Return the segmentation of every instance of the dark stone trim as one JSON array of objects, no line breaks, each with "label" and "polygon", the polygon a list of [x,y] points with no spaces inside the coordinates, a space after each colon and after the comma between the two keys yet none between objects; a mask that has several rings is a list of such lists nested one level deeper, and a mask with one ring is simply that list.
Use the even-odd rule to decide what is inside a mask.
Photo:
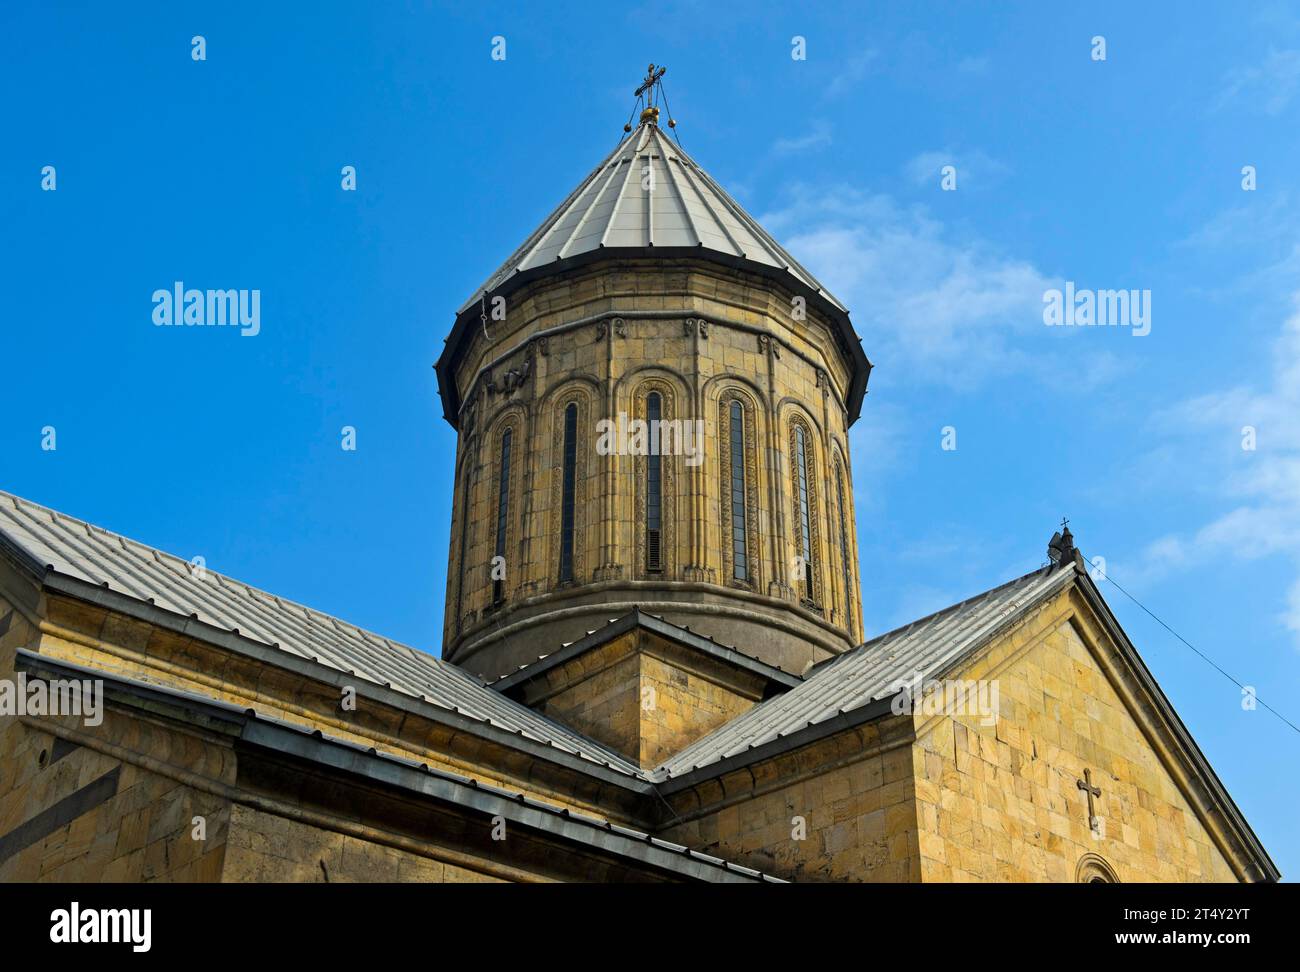
[{"label": "dark stone trim", "polygon": [[65,826],[84,814],[115,796],[117,792],[121,769],[120,765],[26,821],[4,836],[0,836],[0,864]]}]

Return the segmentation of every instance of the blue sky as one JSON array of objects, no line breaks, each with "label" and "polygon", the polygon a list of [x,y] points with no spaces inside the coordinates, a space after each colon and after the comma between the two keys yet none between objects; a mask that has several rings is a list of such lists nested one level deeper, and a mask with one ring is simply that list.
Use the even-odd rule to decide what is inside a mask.
[{"label": "blue sky", "polygon": [[[877,633],[1039,566],[1058,520],[1068,515],[1080,546],[1169,624],[1295,721],[1300,715],[1300,106],[1300,9],[1292,5],[1183,3],[796,5],[656,3],[643,4],[313,4],[299,12],[266,3],[0,6],[0,214],[4,384],[0,388],[0,487],[431,651],[440,647],[454,435],[440,417],[433,367],[457,306],[618,140],[646,62],[661,62],[684,147],[847,305],[876,367],[853,445],[866,620]],[[1300,736],[1263,710],[1242,711],[1239,691],[1103,582],[1112,607],[1286,876],[1299,873]],[[178,279],[193,286],[260,289],[262,332],[251,340],[227,329],[154,328],[150,295]],[[1081,288],[1150,290],[1152,329],[1044,327],[1042,293],[1068,280]],[[958,190],[941,191],[938,167],[956,165]],[[341,192],[339,170],[356,165],[358,191]],[[357,428],[357,451],[339,448],[341,426]],[[190,59],[193,35],[207,39],[207,61]],[[57,429],[57,451],[41,450],[42,427]],[[57,191],[40,190],[45,165],[56,167]],[[957,450],[940,449],[943,426],[957,429]],[[490,58],[492,36],[506,37],[506,60]],[[1091,60],[1093,36],[1106,37],[1106,61]],[[793,36],[806,37],[807,60],[791,59]],[[1242,190],[1244,165],[1256,166],[1257,190]],[[1256,427],[1257,449],[1241,448],[1245,425]]]}]

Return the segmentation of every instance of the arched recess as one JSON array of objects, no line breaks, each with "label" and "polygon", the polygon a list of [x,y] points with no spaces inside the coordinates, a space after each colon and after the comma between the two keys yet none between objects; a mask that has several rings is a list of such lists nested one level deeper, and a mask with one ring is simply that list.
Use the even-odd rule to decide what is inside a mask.
[{"label": "arched recess", "polygon": [[[516,587],[520,578],[520,565],[514,562],[520,547],[523,469],[527,455],[525,447],[525,414],[521,407],[513,404],[495,418],[491,431],[483,440],[488,451],[484,465],[490,472],[487,486],[486,533],[483,556],[486,597],[485,610],[497,609],[510,600],[512,589]],[[501,569],[497,569],[497,556],[502,558]]]},{"label": "arched recess", "polygon": [[[696,438],[694,426],[686,433],[691,409],[682,385],[662,374],[644,374],[631,388],[629,420],[646,421],[644,446],[658,448],[659,527],[656,545],[650,526],[650,475],[654,470],[655,460],[640,447],[631,455],[634,560],[631,575],[643,579],[677,577],[680,560],[679,539],[685,533],[678,528],[683,516],[682,497],[687,492],[688,480],[677,467],[687,460],[680,450],[684,444],[695,450],[704,447]],[[651,408],[655,395],[658,400],[658,429],[650,428]],[[688,443],[683,437],[684,433],[691,436]]]},{"label": "arched recess", "polygon": [[834,620],[845,628],[852,638],[856,638],[857,626],[860,621],[860,582],[851,483],[847,474],[847,463],[838,442],[833,442],[831,489],[835,492],[831,498],[836,540],[834,554],[838,561],[837,587],[841,590],[839,612]]},{"label": "arched recess", "polygon": [[1120,883],[1118,876],[1112,867],[1099,855],[1091,852],[1084,854],[1077,865],[1075,879],[1076,883]]},{"label": "arched recess", "polygon": [[634,387],[647,378],[656,377],[676,385],[679,394],[684,396],[682,410],[688,412],[689,397],[686,390],[691,386],[690,380],[679,370],[660,363],[654,363],[631,367],[616,380],[614,386],[615,401],[624,401],[625,389],[630,386]]},{"label": "arched recess", "polygon": [[588,507],[588,470],[594,443],[591,421],[593,395],[586,382],[574,381],[558,387],[548,394],[551,419],[550,486],[551,490],[549,524],[550,547],[547,572],[552,588],[583,583],[586,577],[587,541],[591,525]]},{"label": "arched recess", "polygon": [[802,607],[824,614],[825,597],[823,584],[825,553],[822,543],[820,520],[821,513],[819,487],[824,478],[814,424],[801,408],[788,408],[787,413],[787,464],[791,494],[790,509],[792,514],[790,556],[792,564],[797,567],[802,557],[802,570],[791,570],[793,584]]},{"label": "arched recess", "polygon": [[755,396],[738,384],[728,384],[718,394],[716,436],[719,452],[719,521],[723,584],[761,592],[763,555],[759,537],[759,408]]},{"label": "arched recess", "polygon": [[604,384],[594,376],[587,372],[562,374],[556,382],[542,391],[538,397],[538,415],[544,415],[549,411],[553,411],[556,398],[569,395],[576,389],[585,393],[590,401],[599,400]]}]

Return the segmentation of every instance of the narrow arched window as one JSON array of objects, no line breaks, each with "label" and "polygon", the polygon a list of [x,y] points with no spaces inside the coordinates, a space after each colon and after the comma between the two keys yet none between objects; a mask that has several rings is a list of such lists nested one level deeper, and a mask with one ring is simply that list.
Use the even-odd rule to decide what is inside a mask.
[{"label": "narrow arched window", "polygon": [[852,632],[853,623],[852,606],[854,598],[852,592],[852,572],[849,553],[849,525],[846,512],[843,469],[837,463],[836,480],[840,525],[840,541],[844,587],[844,595],[845,627]]},{"label": "narrow arched window", "polygon": [[648,438],[650,445],[645,466],[646,570],[650,572],[662,572],[662,459],[659,446],[660,440],[658,429],[662,416],[662,398],[658,392],[652,392],[646,398],[646,418],[648,425]]},{"label": "narrow arched window", "polygon": [[493,605],[500,604],[504,598],[504,579],[500,576],[505,558],[508,517],[512,430],[508,429],[502,434],[499,470],[499,485],[494,556],[492,565],[493,583]]},{"label": "narrow arched window", "polygon": [[807,453],[809,448],[803,426],[799,423],[795,428],[795,485],[798,512],[799,550],[803,563],[803,580],[805,587],[804,597],[811,601],[814,597],[814,570]]},{"label": "narrow arched window", "polygon": [[575,509],[577,428],[578,406],[571,402],[566,408],[564,414],[564,432],[563,436],[560,556],[559,573],[560,583],[573,581],[574,525]]},{"label": "narrow arched window", "polygon": [[748,580],[747,514],[744,451],[744,417],[742,403],[733,399],[729,407],[731,523],[731,539],[733,547],[733,578],[743,581]]}]

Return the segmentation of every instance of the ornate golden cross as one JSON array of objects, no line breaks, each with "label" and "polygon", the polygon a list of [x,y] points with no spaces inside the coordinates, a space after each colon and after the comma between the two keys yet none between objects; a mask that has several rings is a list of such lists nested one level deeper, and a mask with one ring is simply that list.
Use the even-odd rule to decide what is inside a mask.
[{"label": "ornate golden cross", "polygon": [[635,90],[634,95],[639,96],[650,91],[659,81],[666,72],[666,67],[660,65],[656,70],[656,64],[650,63],[647,70],[647,75],[640,86]]}]

